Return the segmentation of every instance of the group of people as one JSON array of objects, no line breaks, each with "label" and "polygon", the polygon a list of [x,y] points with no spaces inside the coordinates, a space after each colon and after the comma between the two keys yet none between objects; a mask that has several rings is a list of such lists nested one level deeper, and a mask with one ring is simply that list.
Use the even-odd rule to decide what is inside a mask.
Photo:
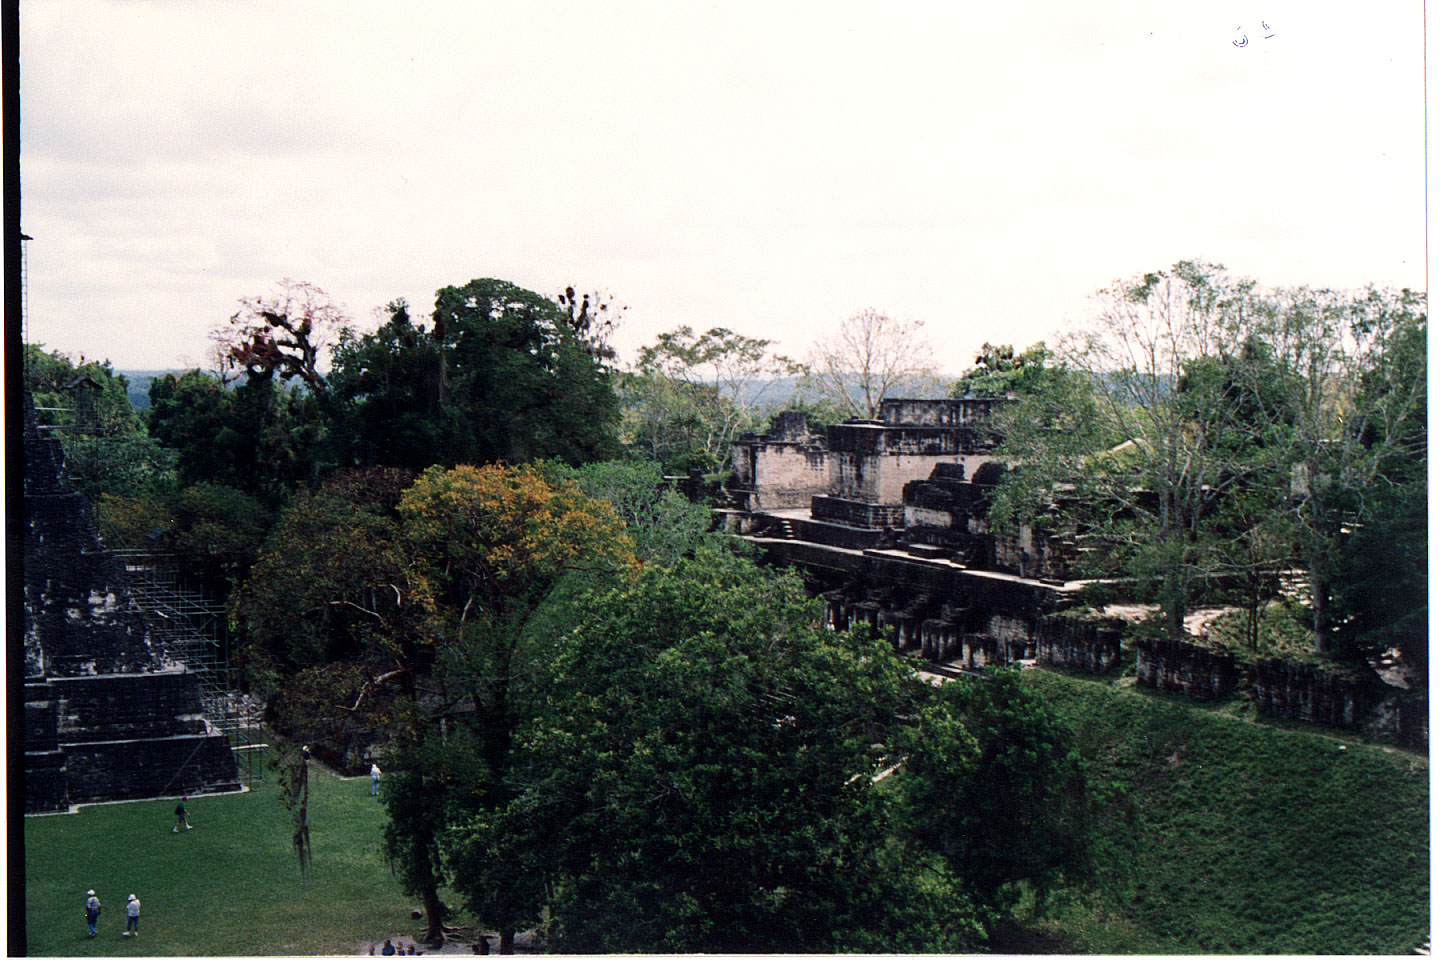
[{"label": "group of people", "polygon": [[[85,903],[85,916],[88,933],[88,937],[93,938],[97,935],[97,925],[101,910],[101,902],[94,889],[89,889]],[[136,895],[130,894],[127,901],[126,908],[127,926],[121,936],[130,937],[139,937],[140,902]]]},{"label": "group of people", "polygon": [[[97,935],[97,924],[101,911],[101,902],[94,889],[86,891],[85,914],[88,937],[92,938]],[[122,937],[139,937],[140,901],[136,895],[130,894],[126,904],[127,925]],[[171,832],[176,834],[181,828],[189,831],[193,827],[188,821],[188,812],[187,807],[188,795],[184,795],[174,809],[176,823]]]},{"label": "group of people", "polygon": [[[390,939],[386,939],[383,946],[379,951],[379,955],[384,956],[413,956],[418,954],[414,944],[409,945],[408,952],[406,947],[402,945],[395,945]],[[376,955],[376,948],[372,945],[370,951],[371,956]]]},{"label": "group of people", "polygon": [[[87,890],[85,905],[85,914],[88,936],[92,938],[97,935],[97,925],[101,910],[101,902],[95,890]],[[128,898],[126,906],[127,927],[122,936],[131,937],[139,937],[140,900],[132,893]],[[176,821],[171,833],[193,829],[188,820],[187,794],[180,799],[174,810]],[[371,795],[378,795],[381,772],[377,764],[372,763],[370,771]],[[395,955],[396,949],[390,942],[386,941],[386,951],[382,951],[384,955]],[[304,751],[306,760],[309,759],[308,745]],[[414,953],[413,945],[409,950]]]}]

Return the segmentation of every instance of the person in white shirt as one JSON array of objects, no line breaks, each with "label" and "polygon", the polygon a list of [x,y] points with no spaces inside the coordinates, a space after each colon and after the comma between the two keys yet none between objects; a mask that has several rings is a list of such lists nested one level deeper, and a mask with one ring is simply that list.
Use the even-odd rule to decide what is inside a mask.
[{"label": "person in white shirt", "polygon": [[381,770],[373,761],[370,770],[371,794],[373,796],[378,795],[381,775]]},{"label": "person in white shirt", "polygon": [[101,909],[101,903],[94,890],[87,890],[87,898],[85,903],[86,921],[88,932],[88,936],[92,938],[96,936],[96,926]]},{"label": "person in white shirt", "polygon": [[123,936],[139,936],[140,902],[135,895],[131,894],[128,899],[126,907],[127,927]]}]

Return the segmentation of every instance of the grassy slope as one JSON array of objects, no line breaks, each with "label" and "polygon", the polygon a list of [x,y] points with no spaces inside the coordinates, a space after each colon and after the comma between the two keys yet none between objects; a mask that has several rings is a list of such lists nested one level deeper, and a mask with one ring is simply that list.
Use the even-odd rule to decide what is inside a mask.
[{"label": "grassy slope", "polygon": [[[1075,729],[1097,795],[1110,799],[1101,818],[1098,892],[1071,900],[1035,927],[1076,951],[1098,953],[1409,953],[1429,928],[1428,764],[1418,758],[1334,739],[1317,733],[1260,726],[1197,709],[1193,705],[1042,671],[1025,674]],[[382,809],[368,794],[368,780],[339,781],[321,774],[312,778],[313,873],[302,882],[290,847],[288,817],[268,782],[250,794],[192,800],[193,832],[171,835],[173,800],[89,807],[74,815],[26,819],[26,913],[30,954],[80,956],[335,954],[412,928],[410,905],[385,866],[381,849]],[[83,892],[94,885],[106,904],[98,939],[84,937]],[[134,891],[144,903],[141,940],[122,939],[124,897]]]},{"label": "grassy slope", "polygon": [[[86,807],[74,814],[25,819],[27,941],[31,955],[102,956],[317,954],[351,953],[361,941],[382,939],[417,926],[409,917],[411,905],[383,861],[381,804],[369,796],[369,779],[343,781],[318,773],[311,777],[312,873],[302,881],[289,840],[289,814],[278,802],[274,783],[260,784],[253,793],[192,799],[189,804],[194,830],[172,835],[174,800]],[[83,919],[85,890],[95,887],[104,904],[98,938],[87,939]],[[132,892],[143,902],[140,939],[123,939],[125,898]]]},{"label": "grassy slope", "polygon": [[1113,953],[1409,953],[1429,931],[1429,764],[1422,758],[1327,736],[1249,723],[1167,698],[1041,671],[1031,671],[1027,677],[1073,727],[1089,768],[1093,791],[1106,803],[1099,821],[1099,892],[1065,904],[1039,927],[1078,951]]}]

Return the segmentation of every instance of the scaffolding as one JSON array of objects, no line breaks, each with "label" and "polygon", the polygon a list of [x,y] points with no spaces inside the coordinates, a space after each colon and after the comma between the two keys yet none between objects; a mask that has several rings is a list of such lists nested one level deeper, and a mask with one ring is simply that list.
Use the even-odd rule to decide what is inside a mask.
[{"label": "scaffolding", "polygon": [[198,680],[204,714],[213,727],[226,736],[236,763],[239,781],[249,786],[263,780],[265,742],[260,706],[238,689],[230,659],[230,636],[223,607],[183,581],[172,556],[140,549],[122,548],[113,551],[125,563],[131,595],[147,621],[152,639],[168,657],[187,668]]}]

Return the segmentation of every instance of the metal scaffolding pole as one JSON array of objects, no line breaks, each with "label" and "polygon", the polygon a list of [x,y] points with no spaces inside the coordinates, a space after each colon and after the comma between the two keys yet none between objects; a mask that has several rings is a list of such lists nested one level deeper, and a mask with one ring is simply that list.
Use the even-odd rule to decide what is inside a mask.
[{"label": "metal scaffolding pole", "polygon": [[137,549],[114,550],[126,565],[131,595],[148,622],[151,637],[168,657],[187,668],[197,678],[206,719],[218,730],[224,733],[232,749],[240,780],[248,786],[263,780],[265,741],[259,706],[239,691],[230,662],[229,630],[222,605],[204,598],[201,592],[183,583],[173,557]]}]

